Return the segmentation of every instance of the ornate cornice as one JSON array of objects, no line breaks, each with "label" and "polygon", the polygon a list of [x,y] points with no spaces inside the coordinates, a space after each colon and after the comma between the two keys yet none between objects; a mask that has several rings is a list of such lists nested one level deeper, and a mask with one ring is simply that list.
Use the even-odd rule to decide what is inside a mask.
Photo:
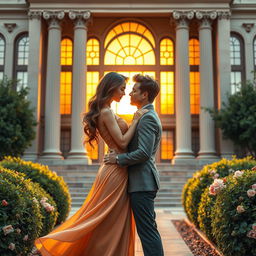
[{"label": "ornate cornice", "polygon": [[218,11],[196,11],[195,15],[196,17],[200,22],[200,29],[210,29],[211,27],[212,21],[216,19],[218,15],[217,12]]},{"label": "ornate cornice", "polygon": [[194,18],[194,12],[193,10],[185,11],[174,10],[172,13],[172,15],[175,20],[186,19],[190,20]]}]

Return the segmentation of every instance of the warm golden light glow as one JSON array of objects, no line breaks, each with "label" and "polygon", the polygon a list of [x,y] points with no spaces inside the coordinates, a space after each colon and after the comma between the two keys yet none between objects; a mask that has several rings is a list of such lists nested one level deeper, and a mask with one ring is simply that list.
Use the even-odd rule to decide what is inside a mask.
[{"label": "warm golden light glow", "polygon": [[88,105],[89,101],[95,94],[96,90],[99,80],[99,72],[87,72],[86,77],[87,77],[86,80],[86,111],[88,111]]},{"label": "warm golden light glow", "polygon": [[71,100],[72,82],[72,72],[61,72],[60,83],[60,113],[63,114],[71,114]]},{"label": "warm golden light glow", "polygon": [[160,43],[160,64],[163,65],[174,65],[174,48],[172,40],[165,38],[166,39],[162,39]]},{"label": "warm golden light glow", "polygon": [[189,42],[189,61],[190,65],[200,65],[200,51],[199,40],[197,39],[190,39]]},{"label": "warm golden light glow", "polygon": [[[154,78],[155,76],[155,72],[136,72],[128,71],[130,72],[125,71],[121,71],[117,73],[119,73],[129,78],[129,79],[126,85],[125,95],[121,100],[119,103],[115,102],[112,102],[111,107],[115,113],[123,118],[127,121],[130,122],[134,113],[138,109],[134,106],[130,105],[130,98],[129,94],[132,90],[134,83],[132,79],[132,77],[136,74],[140,73],[144,75],[148,75]],[[105,72],[106,75],[109,72]],[[156,102],[152,103],[155,104],[155,103]]]},{"label": "warm golden light glow", "polygon": [[93,146],[95,147],[93,147],[88,143],[86,143],[86,150],[88,155],[91,160],[97,160],[98,158],[98,145],[96,141],[93,141]]},{"label": "warm golden light glow", "polygon": [[107,65],[155,65],[155,56],[154,51],[149,41],[148,41],[139,35],[128,33],[130,34],[121,35],[116,38],[112,41],[110,43],[107,48],[104,61],[106,66]]},{"label": "warm golden light glow", "polygon": [[114,27],[108,34],[105,40],[104,46],[106,49],[108,45],[111,40],[113,40],[113,38],[117,37],[122,34],[127,32],[135,34],[139,34],[145,38],[150,42],[151,42],[152,46],[155,47],[155,41],[153,36],[151,32],[144,26],[138,23],[132,22],[125,22]]},{"label": "warm golden light glow", "polygon": [[190,104],[191,114],[199,114],[200,110],[200,73],[198,72],[190,72]]},{"label": "warm golden light glow", "polygon": [[87,65],[99,65],[99,60],[100,52],[99,41],[97,39],[93,38],[87,41],[87,46],[86,51],[87,49],[86,55],[87,61]]},{"label": "warm golden light glow", "polygon": [[69,39],[63,39],[61,42],[61,65],[72,65],[72,41]]},{"label": "warm golden light glow", "polygon": [[171,160],[173,158],[174,146],[174,138],[173,131],[168,130],[164,130],[162,133],[161,146],[161,159],[164,160]]},{"label": "warm golden light glow", "polygon": [[161,114],[174,114],[174,72],[160,72],[161,89],[160,92],[160,104]]}]

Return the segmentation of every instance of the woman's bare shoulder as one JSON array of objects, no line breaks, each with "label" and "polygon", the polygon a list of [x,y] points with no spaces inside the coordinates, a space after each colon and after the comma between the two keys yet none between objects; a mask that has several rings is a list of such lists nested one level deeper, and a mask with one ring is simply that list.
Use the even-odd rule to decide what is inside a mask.
[{"label": "woman's bare shoulder", "polygon": [[107,108],[102,108],[100,112],[101,119],[102,117],[103,119],[112,117],[113,119],[114,115],[113,111],[109,108],[105,107]]}]

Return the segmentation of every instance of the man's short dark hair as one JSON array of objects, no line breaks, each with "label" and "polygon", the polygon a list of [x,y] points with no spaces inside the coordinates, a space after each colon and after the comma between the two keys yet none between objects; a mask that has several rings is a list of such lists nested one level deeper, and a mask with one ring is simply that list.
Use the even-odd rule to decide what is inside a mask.
[{"label": "man's short dark hair", "polygon": [[151,77],[147,75],[144,76],[140,74],[137,74],[133,76],[133,81],[137,83],[140,83],[140,87],[139,88],[141,92],[141,93],[146,92],[148,92],[148,100],[151,104],[152,103],[158,94],[160,90],[160,87],[156,80],[155,80]]}]

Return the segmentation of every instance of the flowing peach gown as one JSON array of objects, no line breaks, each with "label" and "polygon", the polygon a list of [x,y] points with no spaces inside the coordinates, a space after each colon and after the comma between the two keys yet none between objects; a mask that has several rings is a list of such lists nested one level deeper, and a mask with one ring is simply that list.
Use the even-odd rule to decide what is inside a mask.
[{"label": "flowing peach gown", "polygon": [[[116,164],[108,165],[102,164],[99,170],[92,188],[82,206],[74,215],[46,236],[39,238],[35,241],[35,245],[43,256],[134,256],[135,230],[135,225],[130,205],[129,197],[127,192],[128,174],[126,168],[122,168]],[[110,149],[115,149],[118,153],[125,152],[119,148],[111,137],[106,127],[101,127],[101,136],[107,144]],[[116,117],[117,122],[123,134],[127,131],[128,127],[126,123],[123,119]]]}]

